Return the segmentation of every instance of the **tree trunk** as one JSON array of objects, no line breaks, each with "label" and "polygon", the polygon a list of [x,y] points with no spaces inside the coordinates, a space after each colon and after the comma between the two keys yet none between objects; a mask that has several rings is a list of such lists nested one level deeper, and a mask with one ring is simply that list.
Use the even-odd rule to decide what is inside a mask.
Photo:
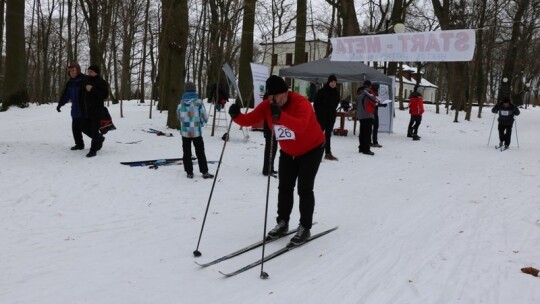
[{"label": "tree trunk", "polygon": [[5,75],[9,75],[4,82],[2,110],[7,110],[12,104],[22,108],[27,107],[29,100],[27,88],[27,78],[26,73],[27,69],[25,61],[25,39],[24,30],[25,2],[18,0],[7,0],[6,5],[6,60]]},{"label": "tree trunk", "polygon": [[179,128],[179,123],[176,111],[178,101],[184,89],[184,77],[186,49],[188,34],[188,0],[163,0],[163,16],[162,39],[160,43],[160,74],[159,78],[160,84],[160,106],[168,111],[167,126],[175,129]]},{"label": "tree trunk", "polygon": [[90,55],[90,64],[95,64],[103,68],[104,66],[104,53],[107,48],[107,44],[109,41],[109,36],[112,29],[112,17],[116,1],[114,0],[80,0],[80,6],[86,21],[88,28]]},{"label": "tree trunk", "polygon": [[145,77],[146,71],[146,61],[148,38],[148,27],[150,26],[148,23],[149,18],[150,0],[146,1],[145,11],[144,28],[143,41],[142,60],[142,64],[140,76],[140,86],[141,90],[140,103],[144,103],[145,101],[145,87],[146,81]]},{"label": "tree trunk", "polygon": [[245,0],[244,5],[244,10],[242,34],[240,54],[239,65],[239,86],[240,92],[245,102],[245,107],[252,107],[254,98],[253,93],[253,84],[252,73],[250,64],[253,59],[253,34],[255,22],[255,14],[256,0]]},{"label": "tree trunk", "polygon": [[307,16],[306,17],[307,11],[307,5],[306,0],[297,0],[297,14],[295,46],[294,65],[302,64],[306,62],[306,54],[305,50],[306,38]]},{"label": "tree trunk", "polygon": [[[4,42],[4,20],[5,12],[5,0],[0,0],[0,54],[3,54],[4,48],[3,50]],[[1,55],[0,57],[0,75],[4,75],[4,61]],[[3,81],[1,77],[0,80],[0,88],[3,87]]]}]

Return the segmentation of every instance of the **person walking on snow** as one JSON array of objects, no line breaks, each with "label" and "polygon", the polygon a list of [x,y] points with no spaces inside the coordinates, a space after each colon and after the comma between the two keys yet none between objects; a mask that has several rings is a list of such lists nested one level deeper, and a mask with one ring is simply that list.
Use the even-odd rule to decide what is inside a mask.
[{"label": "person walking on snow", "polygon": [[281,77],[273,75],[266,80],[266,91],[269,97],[264,100],[250,113],[242,114],[238,105],[234,104],[230,106],[229,113],[234,122],[242,126],[249,126],[265,120],[276,138],[281,148],[278,167],[279,189],[278,196],[277,225],[268,234],[268,239],[274,239],[286,234],[288,230],[290,217],[293,208],[295,183],[298,184],[299,205],[300,213],[300,223],[296,234],[289,243],[296,246],[304,243],[311,236],[310,231],[312,226],[315,201],[313,189],[316,177],[324,150],[325,138],[309,100],[297,93],[288,91],[288,86]]},{"label": "person walking on snow", "polygon": [[194,82],[186,82],[183,95],[179,101],[177,109],[177,114],[180,124],[180,133],[182,137],[183,159],[183,166],[188,178],[192,179],[194,177],[191,147],[192,143],[194,146],[200,172],[201,172],[204,179],[209,179],[215,176],[209,173],[202,135],[202,127],[208,122],[208,115],[201,100],[196,92],[196,88]]},{"label": "person walking on snow", "polygon": [[75,142],[74,146],[69,149],[74,150],[84,150],[84,144],[82,128],[82,120],[81,107],[80,105],[84,96],[83,84],[84,84],[86,76],[81,71],[80,65],[75,62],[68,65],[68,76],[70,77],[66,84],[58,103],[56,110],[61,113],[61,107],[68,102],[71,102],[72,130],[73,138]]},{"label": "person walking on snow", "polygon": [[338,160],[331,152],[331,138],[337,114],[337,110],[340,100],[340,96],[337,87],[337,79],[335,75],[330,75],[326,84],[322,88],[318,90],[313,106],[320,126],[325,135],[325,159],[330,160]]},{"label": "person walking on snow", "polygon": [[[379,120],[378,111],[379,107],[386,107],[387,105],[388,104],[383,104],[377,103],[374,109],[374,118],[373,123],[372,136],[371,147],[380,148],[383,146],[378,143],[378,136]],[[380,85],[377,83],[373,83],[371,87],[371,93],[378,98],[379,95],[378,92]]]},{"label": "person walking on snow", "polygon": [[421,123],[422,119],[422,115],[424,112],[423,99],[422,95],[418,92],[413,92],[409,101],[409,105],[410,121],[408,126],[407,137],[412,137],[413,140],[420,140],[421,136],[418,136],[418,128]]},{"label": "person walking on snow", "polygon": [[371,145],[371,135],[373,124],[375,107],[376,107],[378,101],[377,97],[371,94],[371,81],[365,80],[363,86],[357,89],[357,117],[360,122],[359,141],[359,153],[370,155],[374,155],[375,153],[371,151],[370,147]]},{"label": "person walking on snow", "polygon": [[81,110],[83,118],[83,132],[92,139],[90,150],[86,157],[94,157],[102,147],[105,139],[99,131],[100,127],[100,122],[103,112],[105,98],[107,98],[109,93],[109,85],[100,75],[100,68],[96,65],[90,65],[87,70],[87,77],[84,86],[84,92],[85,94],[81,104]]},{"label": "person walking on snow", "polygon": [[492,109],[492,113],[498,113],[498,121],[499,141],[500,139],[499,147],[504,147],[506,150],[509,146],[511,141],[512,128],[514,121],[514,116],[518,116],[520,114],[520,110],[512,103],[509,97],[504,97],[501,102],[495,105]]}]

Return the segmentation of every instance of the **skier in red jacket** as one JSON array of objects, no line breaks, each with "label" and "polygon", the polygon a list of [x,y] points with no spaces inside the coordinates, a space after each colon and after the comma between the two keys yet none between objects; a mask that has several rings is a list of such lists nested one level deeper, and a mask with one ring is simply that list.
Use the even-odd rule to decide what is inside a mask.
[{"label": "skier in red jacket", "polygon": [[413,92],[409,101],[409,112],[411,116],[410,121],[408,127],[407,137],[412,137],[413,140],[420,140],[421,137],[417,135],[418,131],[418,128],[421,123],[422,119],[422,115],[424,112],[423,99],[422,95],[418,92]]},{"label": "skier in red jacket", "polygon": [[268,98],[264,100],[249,113],[245,114],[240,113],[240,107],[235,104],[230,106],[229,113],[234,122],[242,126],[249,126],[265,120],[272,131],[281,149],[279,160],[278,175],[279,181],[277,226],[268,233],[268,238],[273,239],[285,235],[288,230],[290,215],[293,208],[295,184],[298,180],[298,187],[300,218],[300,223],[297,233],[291,240],[290,245],[301,245],[310,237],[315,201],[313,189],[316,175],[324,152],[325,136],[321,129],[311,104],[308,99],[297,93],[288,91],[288,86],[281,77],[273,75],[266,80],[266,91]]}]

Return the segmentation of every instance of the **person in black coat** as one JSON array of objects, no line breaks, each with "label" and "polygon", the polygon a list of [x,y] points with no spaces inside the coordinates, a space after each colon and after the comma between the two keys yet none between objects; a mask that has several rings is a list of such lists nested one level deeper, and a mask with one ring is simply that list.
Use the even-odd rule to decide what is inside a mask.
[{"label": "person in black coat", "polygon": [[330,75],[327,82],[317,93],[316,98],[313,104],[317,119],[325,135],[325,159],[330,160],[338,160],[331,152],[331,138],[337,114],[337,110],[340,100],[340,95],[337,86],[337,77],[334,75]]},{"label": "person in black coat", "polygon": [[83,115],[83,123],[84,125],[83,132],[92,139],[90,150],[86,156],[91,157],[96,156],[98,150],[102,149],[103,142],[105,139],[99,131],[100,126],[100,122],[102,115],[104,106],[104,102],[108,95],[108,84],[100,75],[100,68],[96,65],[92,65],[88,67],[86,83],[85,82],[84,90],[85,94],[81,106],[81,111]]},{"label": "person in black coat", "polygon": [[[377,103],[374,110],[374,118],[373,123],[372,136],[371,147],[381,148],[383,146],[378,143],[378,135],[379,123],[378,108],[381,107],[386,107],[387,105],[388,104],[383,104]],[[380,86],[378,83],[373,83],[371,87],[371,92],[374,96],[378,97],[379,95],[378,91]]]},{"label": "person in black coat", "polygon": [[509,147],[511,140],[512,127],[514,123],[514,117],[520,114],[519,109],[511,101],[509,97],[503,97],[502,101],[494,106],[492,109],[492,113],[498,113],[498,127],[500,143],[499,142],[499,147],[503,147],[503,143],[505,148]]}]

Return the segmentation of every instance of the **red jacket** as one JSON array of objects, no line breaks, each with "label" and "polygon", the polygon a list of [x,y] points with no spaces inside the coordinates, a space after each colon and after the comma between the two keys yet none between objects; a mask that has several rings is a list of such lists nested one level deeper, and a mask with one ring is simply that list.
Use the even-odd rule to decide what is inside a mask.
[{"label": "red jacket", "polygon": [[409,113],[414,116],[420,116],[424,113],[423,98],[421,97],[411,97],[409,101]]},{"label": "red jacket", "polygon": [[280,146],[282,151],[292,156],[299,156],[304,154],[323,144],[325,137],[317,120],[312,106],[308,99],[298,93],[292,92],[288,92],[288,100],[281,108],[280,120],[272,121],[270,106],[270,101],[267,99],[263,101],[252,111],[246,114],[239,114],[233,121],[242,126],[251,126],[266,119],[266,121],[271,130],[274,131],[273,125],[281,125],[293,132],[296,139],[290,140],[278,140]]}]

